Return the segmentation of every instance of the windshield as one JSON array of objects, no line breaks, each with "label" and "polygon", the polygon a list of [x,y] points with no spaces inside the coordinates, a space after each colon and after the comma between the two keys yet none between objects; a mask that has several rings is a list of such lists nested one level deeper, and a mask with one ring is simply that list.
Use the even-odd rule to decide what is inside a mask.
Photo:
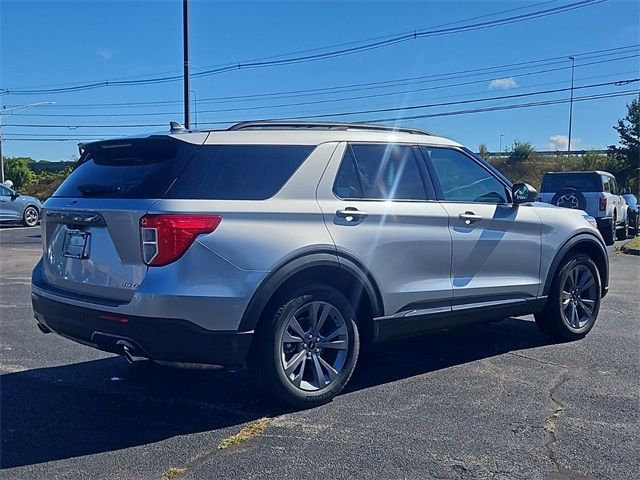
[{"label": "windshield", "polygon": [[598,192],[602,191],[602,183],[599,175],[595,173],[552,173],[544,175],[541,186],[541,193],[552,193],[567,188],[573,188],[581,192]]}]

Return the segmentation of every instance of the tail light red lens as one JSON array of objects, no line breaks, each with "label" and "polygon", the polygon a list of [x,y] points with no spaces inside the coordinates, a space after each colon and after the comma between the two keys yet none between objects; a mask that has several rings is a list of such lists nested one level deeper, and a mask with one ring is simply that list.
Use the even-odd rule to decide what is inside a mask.
[{"label": "tail light red lens", "polygon": [[169,264],[180,258],[192,244],[198,235],[213,232],[221,222],[222,218],[218,215],[180,214],[160,214],[156,215],[146,215],[141,218],[140,223],[143,261],[150,266],[160,266]]},{"label": "tail light red lens", "polygon": [[607,206],[607,200],[606,196],[602,195],[599,198],[599,210],[604,211],[606,210]]}]

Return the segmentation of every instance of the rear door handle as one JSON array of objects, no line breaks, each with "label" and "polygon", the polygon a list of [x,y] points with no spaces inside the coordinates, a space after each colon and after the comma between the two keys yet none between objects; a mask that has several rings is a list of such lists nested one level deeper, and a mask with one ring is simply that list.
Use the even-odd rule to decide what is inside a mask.
[{"label": "rear door handle", "polygon": [[459,215],[459,219],[463,221],[466,225],[470,225],[472,223],[482,220],[482,216],[478,215],[477,216],[474,212],[468,211],[465,212],[460,214]]},{"label": "rear door handle", "polygon": [[348,221],[355,221],[366,218],[368,215],[366,212],[358,210],[357,208],[351,207],[347,207],[344,209],[335,211],[337,217],[346,219]]}]

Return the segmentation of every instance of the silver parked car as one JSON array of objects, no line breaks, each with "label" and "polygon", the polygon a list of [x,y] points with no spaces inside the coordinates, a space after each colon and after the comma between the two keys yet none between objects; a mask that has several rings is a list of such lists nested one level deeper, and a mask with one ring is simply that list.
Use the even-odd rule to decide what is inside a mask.
[{"label": "silver parked car", "polygon": [[31,227],[36,226],[40,218],[40,213],[42,206],[39,200],[34,197],[21,195],[8,187],[4,185],[0,185],[0,222],[5,223],[9,222],[14,223],[21,223],[25,226]]},{"label": "silver parked car", "polygon": [[78,342],[128,357],[173,362],[231,365],[247,363],[261,386],[284,401],[308,407],[327,401],[341,391],[353,373],[361,345],[481,321],[533,313],[541,330],[558,341],[582,339],[592,329],[608,285],[608,256],[594,219],[579,211],[533,202],[538,193],[527,184],[513,184],[495,169],[456,142],[416,130],[366,125],[312,123],[246,122],[224,131],[186,131],[177,127],[167,134],[84,144],[76,169],[43,206],[43,257],[32,272],[32,298],[35,317],[42,332],[53,331]]}]

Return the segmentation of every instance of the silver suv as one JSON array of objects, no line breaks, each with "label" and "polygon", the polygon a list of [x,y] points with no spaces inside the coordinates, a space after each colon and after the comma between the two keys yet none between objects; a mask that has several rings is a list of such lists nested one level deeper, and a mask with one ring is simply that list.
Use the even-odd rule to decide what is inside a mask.
[{"label": "silver suv", "polygon": [[86,345],[127,356],[167,362],[229,365],[247,363],[261,385],[280,399],[298,406],[312,406],[329,400],[343,389],[354,370],[361,345],[465,324],[533,313],[540,330],[561,341],[583,338],[593,326],[608,285],[608,256],[594,220],[582,212],[532,202],[538,193],[526,184],[514,184],[459,143],[416,130],[349,124],[251,122],[236,125],[225,131],[185,131],[175,127],[171,133],[84,144],[75,170],[43,206],[43,257],[32,272],[32,298],[35,317],[42,332],[52,331]]}]

